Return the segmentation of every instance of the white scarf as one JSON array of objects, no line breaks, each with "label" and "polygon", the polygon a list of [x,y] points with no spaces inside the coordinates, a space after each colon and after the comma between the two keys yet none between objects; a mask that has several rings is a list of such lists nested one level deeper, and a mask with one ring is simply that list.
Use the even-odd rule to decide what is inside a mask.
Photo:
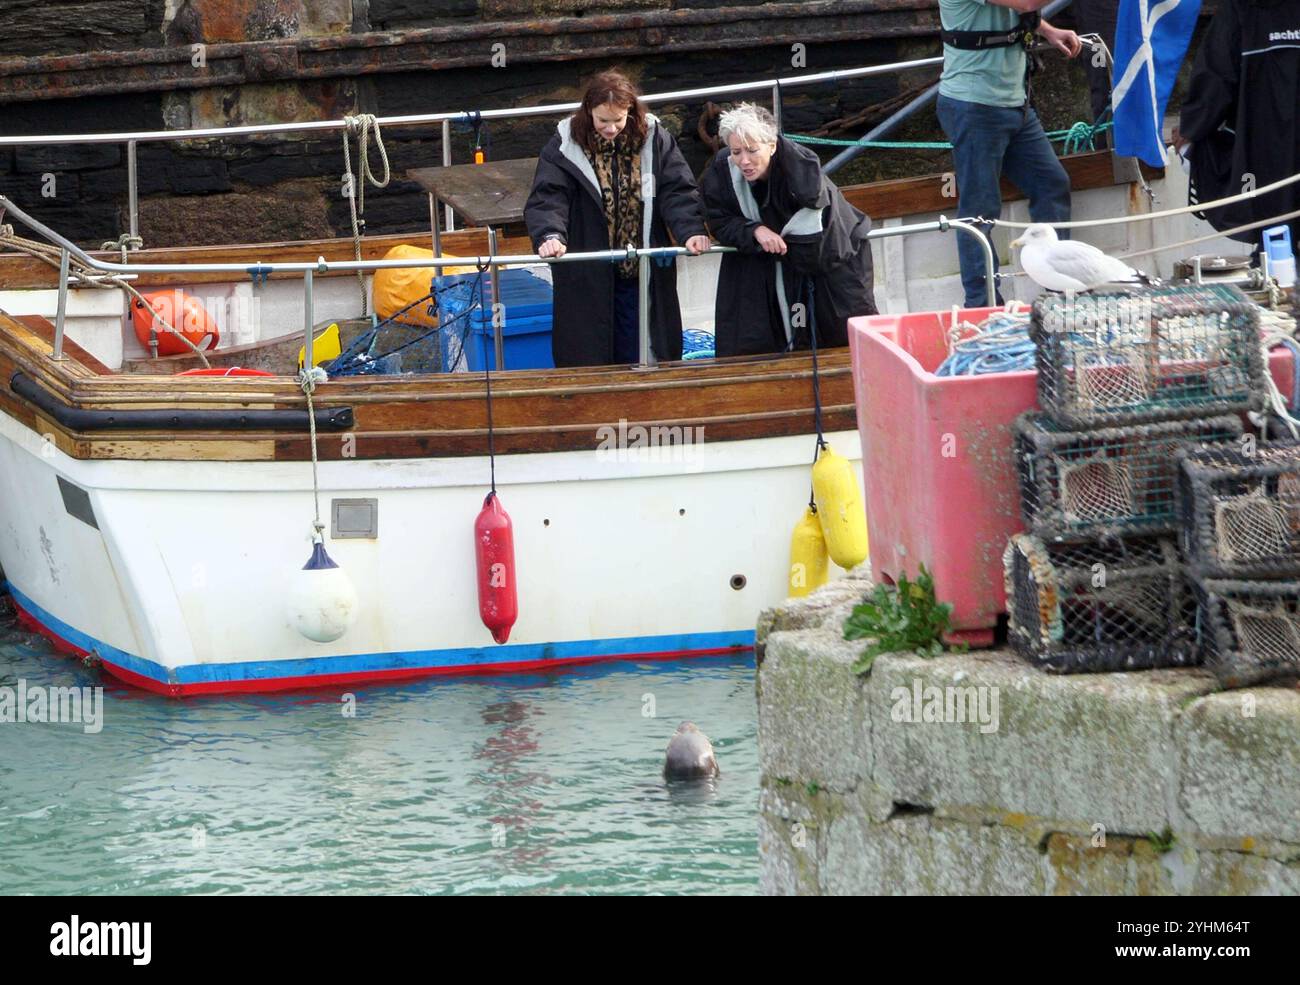
[{"label": "white scarf", "polygon": [[[728,163],[733,189],[744,216],[752,222],[762,222],[760,210],[749,183],[733,160],[729,158]],[[823,230],[821,209],[802,208],[792,216],[780,233],[783,239],[788,235],[810,235],[819,233]],[[792,346],[793,335],[785,288],[782,261],[776,260],[776,289],[787,342],[787,350]],[[816,329],[809,326],[811,332]]]}]

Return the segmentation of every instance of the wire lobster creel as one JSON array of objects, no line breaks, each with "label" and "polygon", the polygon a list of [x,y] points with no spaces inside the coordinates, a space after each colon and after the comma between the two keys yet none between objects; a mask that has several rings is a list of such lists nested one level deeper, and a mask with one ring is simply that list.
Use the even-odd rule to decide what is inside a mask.
[{"label": "wire lobster creel", "polygon": [[1274,677],[1300,675],[1300,581],[1249,581],[1214,579],[1193,579],[1197,599],[1196,636],[1204,663],[1225,687],[1240,687],[1260,683]]},{"label": "wire lobster creel", "polygon": [[1175,418],[1200,417],[1259,408],[1263,401],[1265,365],[1260,343],[1258,309],[1243,295],[1228,284],[1134,289],[1123,292],[1041,296],[1033,306],[1030,332],[1036,346],[1038,400],[1041,408],[1063,427],[1079,429]]},{"label": "wire lobster creel", "polygon": [[1181,543],[1189,570],[1199,577],[1221,579],[1300,577],[1300,443],[1291,442],[1180,451],[1177,491]]},{"label": "wire lobster creel", "polygon": [[1093,545],[1049,546],[1033,535],[1019,534],[1010,538],[1003,559],[1009,618],[1008,637],[1013,649],[1037,666],[1060,673],[1111,672],[1194,665],[1199,656],[1191,630],[1196,611],[1194,596],[1185,582],[1173,538],[1136,538]]},{"label": "wire lobster creel", "polygon": [[1093,538],[1174,533],[1176,529],[1175,489],[1177,468],[1175,452],[1184,447],[1215,444],[1240,439],[1243,429],[1240,419],[1231,415],[1195,420],[1169,421],[1081,431],[1058,430],[1046,415],[1031,412],[1018,417],[1014,426],[1016,464],[1021,494],[1022,515],[1028,531],[1048,542],[1076,541]]}]

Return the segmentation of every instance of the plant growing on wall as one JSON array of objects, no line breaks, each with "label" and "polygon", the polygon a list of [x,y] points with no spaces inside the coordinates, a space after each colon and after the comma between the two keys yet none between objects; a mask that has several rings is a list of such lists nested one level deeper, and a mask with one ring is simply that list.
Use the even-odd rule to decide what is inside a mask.
[{"label": "plant growing on wall", "polygon": [[904,574],[895,586],[877,585],[867,600],[855,607],[845,623],[844,638],[848,640],[867,639],[871,641],[854,667],[855,673],[868,673],[877,655],[884,653],[912,651],[931,658],[946,651],[941,637],[949,628],[951,605],[937,602],[932,576],[922,564],[916,581],[910,581]]}]

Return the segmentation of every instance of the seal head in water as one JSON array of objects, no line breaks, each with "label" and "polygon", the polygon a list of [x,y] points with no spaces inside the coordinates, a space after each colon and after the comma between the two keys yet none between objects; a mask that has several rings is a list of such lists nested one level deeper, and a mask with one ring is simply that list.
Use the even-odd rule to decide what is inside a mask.
[{"label": "seal head in water", "polygon": [[666,779],[697,779],[717,776],[720,772],[710,740],[691,722],[682,722],[667,746],[664,774]]}]

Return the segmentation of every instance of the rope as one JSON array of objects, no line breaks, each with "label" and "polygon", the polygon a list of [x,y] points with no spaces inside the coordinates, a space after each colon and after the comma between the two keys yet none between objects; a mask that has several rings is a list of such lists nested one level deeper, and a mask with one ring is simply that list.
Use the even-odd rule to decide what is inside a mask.
[{"label": "rope", "polygon": [[486,390],[488,443],[490,464],[490,482],[492,495],[496,495],[495,478],[495,458],[493,412],[492,406],[491,377],[490,366],[485,359],[485,378]]},{"label": "rope", "polygon": [[[378,120],[374,113],[344,117],[343,146],[355,259],[361,261],[361,228],[364,224],[364,190],[367,182],[379,189],[386,187],[391,180],[391,171]],[[372,127],[376,145],[383,165],[383,178],[377,179],[371,167],[369,157],[369,144]],[[359,176],[355,179],[352,170],[350,148],[350,137],[355,132],[358,136]],[[362,318],[368,314],[364,272],[358,269],[357,274],[360,291]]]},{"label": "rope", "polygon": [[[1048,225],[1058,229],[1065,228],[1080,228],[1150,220],[1171,216],[1210,210],[1261,196],[1300,181],[1300,172],[1251,191],[1209,202],[1202,202],[1175,209],[1102,219],[1036,223],[974,217],[971,221],[988,223],[1009,228],[1026,228],[1031,225]],[[1160,247],[1164,250],[1172,247]]]},{"label": "rope", "polygon": [[[153,311],[154,319],[162,324],[164,331],[171,332],[198,357],[204,368],[211,368],[204,351],[161,316],[134,286],[122,275],[92,270],[74,255],[69,255],[69,287],[75,279],[78,284],[87,288],[111,289],[115,287],[123,290]],[[57,269],[61,268],[61,249],[53,245],[20,237],[15,234],[11,224],[0,225],[0,242],[19,252],[25,253]],[[142,245],[141,237],[124,234],[118,240],[105,242],[103,249],[122,248],[124,263],[127,246],[133,244]],[[151,334],[157,335],[156,330],[151,329]]]},{"label": "rope", "polygon": [[312,473],[314,505],[314,542],[323,543],[323,534],[324,526],[320,515],[318,469],[317,437],[313,397],[314,390],[319,383],[328,381],[328,377],[324,370],[319,367],[311,367],[303,370],[299,377],[299,382],[306,397],[309,419],[309,428],[311,447]]},{"label": "rope", "polygon": [[808,320],[813,368],[813,387],[815,422],[817,437],[817,453],[814,457],[814,464],[820,451],[826,444],[824,439],[817,348],[817,328],[815,318],[815,281],[809,277],[804,279],[808,303]]},{"label": "rope", "polygon": [[1036,347],[1030,338],[1028,313],[1009,310],[992,314],[978,324],[957,321],[954,308],[953,326],[947,336],[949,354],[935,371],[935,376],[950,377],[1035,370]]},{"label": "rope", "polygon": [[[944,141],[861,141],[785,133],[787,138],[799,143],[840,147],[855,147],[889,149],[952,150],[952,143]],[[1113,127],[1113,122],[1090,124],[1080,121],[1066,129],[1048,132],[1047,137],[1054,142],[1066,142],[1065,153],[1074,153],[1086,143],[1088,149],[1093,149],[1093,141],[1096,134]],[[1076,150],[1071,152],[1072,140]]]},{"label": "rope", "polygon": [[1170,244],[1122,255],[1118,259],[1128,259],[1155,254],[1225,237],[1230,238],[1237,233],[1253,230],[1300,217],[1300,209],[1271,218],[1235,227],[1231,229]]},{"label": "rope", "polygon": [[121,255],[121,263],[128,263],[128,250],[138,250],[143,248],[143,240],[141,236],[123,233],[116,240],[104,241],[101,245],[101,251],[119,250]]},{"label": "rope", "polygon": [[1300,439],[1300,420],[1292,413],[1300,404],[1300,346],[1292,336],[1283,331],[1274,331],[1262,337],[1261,344],[1266,368],[1268,364],[1269,350],[1279,344],[1286,346],[1292,352],[1293,362],[1293,371],[1292,404],[1288,406],[1270,372],[1265,371],[1266,394],[1269,410],[1283,422],[1290,432],[1293,439]]}]

